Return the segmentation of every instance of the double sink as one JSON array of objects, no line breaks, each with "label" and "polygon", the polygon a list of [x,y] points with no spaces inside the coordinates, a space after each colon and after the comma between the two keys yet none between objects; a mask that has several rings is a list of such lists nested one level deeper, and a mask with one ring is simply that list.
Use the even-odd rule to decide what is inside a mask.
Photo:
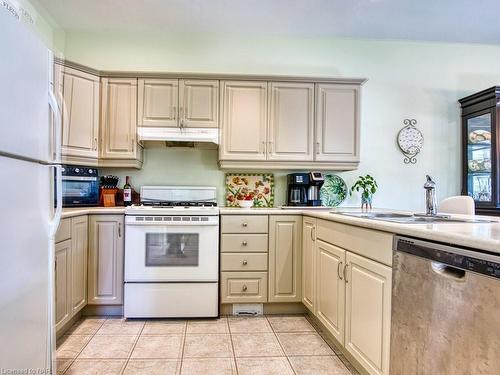
[{"label": "double sink", "polygon": [[495,221],[479,219],[472,219],[456,218],[446,215],[440,215],[430,216],[415,214],[408,214],[388,212],[339,212],[333,211],[330,213],[353,217],[397,223],[404,224],[415,224],[438,223],[491,223]]}]

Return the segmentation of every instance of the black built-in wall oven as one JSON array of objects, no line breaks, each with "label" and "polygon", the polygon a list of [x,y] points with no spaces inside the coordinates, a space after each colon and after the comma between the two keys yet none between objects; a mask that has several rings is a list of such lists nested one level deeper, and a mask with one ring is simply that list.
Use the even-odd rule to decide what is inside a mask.
[{"label": "black built-in wall oven", "polygon": [[99,206],[99,182],[98,171],[96,168],[88,167],[64,165],[62,171],[62,185],[63,207]]}]

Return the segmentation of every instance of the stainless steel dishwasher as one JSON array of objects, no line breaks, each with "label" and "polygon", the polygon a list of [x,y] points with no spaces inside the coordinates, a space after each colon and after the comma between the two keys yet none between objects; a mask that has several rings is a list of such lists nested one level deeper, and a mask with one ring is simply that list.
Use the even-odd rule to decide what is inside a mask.
[{"label": "stainless steel dishwasher", "polygon": [[500,255],[475,251],[458,247],[404,237],[395,236],[394,243],[391,336],[391,352],[390,375],[448,375],[473,375],[500,374]]}]

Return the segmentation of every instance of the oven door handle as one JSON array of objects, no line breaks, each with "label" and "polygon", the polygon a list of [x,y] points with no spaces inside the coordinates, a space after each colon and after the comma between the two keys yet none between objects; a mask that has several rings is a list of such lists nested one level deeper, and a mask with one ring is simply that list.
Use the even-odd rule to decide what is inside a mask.
[{"label": "oven door handle", "polygon": [[217,226],[220,224],[217,222],[189,222],[157,221],[131,222],[126,219],[126,226],[174,226],[176,227],[183,226],[187,228],[193,228],[203,226],[203,227],[210,226]]}]

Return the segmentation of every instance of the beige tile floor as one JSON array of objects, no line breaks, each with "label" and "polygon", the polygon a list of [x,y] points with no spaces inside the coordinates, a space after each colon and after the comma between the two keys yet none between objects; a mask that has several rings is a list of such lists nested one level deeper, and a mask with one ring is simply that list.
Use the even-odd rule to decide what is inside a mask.
[{"label": "beige tile floor", "polygon": [[115,318],[87,317],[76,323],[57,343],[57,356],[58,374],[134,375],[138,374],[165,375],[213,375],[284,375],[288,374],[307,375],[348,375],[356,373],[346,359],[324,340],[322,336],[309,321],[305,315],[288,316],[238,317],[225,317],[215,320],[127,320]]}]

